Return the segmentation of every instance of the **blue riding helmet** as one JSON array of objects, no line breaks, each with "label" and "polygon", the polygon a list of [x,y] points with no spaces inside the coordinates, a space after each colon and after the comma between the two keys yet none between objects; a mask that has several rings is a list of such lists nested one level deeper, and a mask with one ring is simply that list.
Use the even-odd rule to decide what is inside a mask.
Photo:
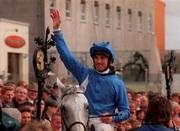
[{"label": "blue riding helmet", "polygon": [[94,54],[97,52],[102,52],[107,53],[110,57],[111,63],[115,62],[114,61],[114,55],[115,57],[114,52],[114,51],[110,42],[102,42],[100,43],[93,43],[92,47],[90,49],[90,55],[93,59]]}]

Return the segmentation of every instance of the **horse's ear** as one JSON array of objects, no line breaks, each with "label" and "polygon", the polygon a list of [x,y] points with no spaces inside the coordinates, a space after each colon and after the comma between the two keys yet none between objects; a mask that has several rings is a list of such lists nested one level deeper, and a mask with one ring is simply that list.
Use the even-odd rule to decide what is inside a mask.
[{"label": "horse's ear", "polygon": [[56,83],[56,84],[60,90],[61,94],[63,95],[66,90],[66,88],[64,84],[60,81],[58,77],[57,76]]},{"label": "horse's ear", "polygon": [[59,79],[57,76],[56,83],[59,88],[64,88],[65,86]]},{"label": "horse's ear", "polygon": [[77,89],[79,91],[85,93],[86,89],[87,88],[81,85],[80,87],[78,84]]}]

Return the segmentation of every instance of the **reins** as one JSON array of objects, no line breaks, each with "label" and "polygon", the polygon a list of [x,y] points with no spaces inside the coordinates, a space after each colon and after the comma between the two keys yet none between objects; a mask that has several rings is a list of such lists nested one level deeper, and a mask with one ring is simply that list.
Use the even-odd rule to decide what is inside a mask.
[{"label": "reins", "polygon": [[121,115],[121,112],[112,114],[102,115],[89,115],[89,118],[93,118],[106,117],[116,116]]},{"label": "reins", "polygon": [[[65,125],[66,131],[71,131],[71,129],[74,125],[79,124],[83,126],[84,130],[85,131],[87,131],[86,125],[83,123],[79,121],[76,121],[74,122],[68,127],[64,119],[63,118],[63,122]],[[88,125],[88,122],[87,123]]]}]

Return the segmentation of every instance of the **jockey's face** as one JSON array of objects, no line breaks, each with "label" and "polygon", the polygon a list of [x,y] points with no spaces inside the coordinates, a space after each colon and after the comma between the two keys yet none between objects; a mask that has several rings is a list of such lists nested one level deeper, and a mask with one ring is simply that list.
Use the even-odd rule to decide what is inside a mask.
[{"label": "jockey's face", "polygon": [[106,55],[105,55],[98,54],[94,55],[93,59],[94,65],[96,70],[100,72],[105,71],[103,70],[107,69],[109,59],[108,58]]}]

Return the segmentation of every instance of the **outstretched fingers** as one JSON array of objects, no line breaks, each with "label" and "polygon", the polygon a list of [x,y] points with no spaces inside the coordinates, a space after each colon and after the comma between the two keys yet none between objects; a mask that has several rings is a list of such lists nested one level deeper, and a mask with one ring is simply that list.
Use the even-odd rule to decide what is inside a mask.
[{"label": "outstretched fingers", "polygon": [[55,29],[60,27],[61,21],[60,14],[58,10],[52,9],[50,11],[50,17],[52,18],[53,22],[53,28],[55,28]]},{"label": "outstretched fingers", "polygon": [[58,14],[59,16],[59,12],[57,10],[51,9],[50,11],[50,15],[52,19],[56,18],[57,16]]}]

